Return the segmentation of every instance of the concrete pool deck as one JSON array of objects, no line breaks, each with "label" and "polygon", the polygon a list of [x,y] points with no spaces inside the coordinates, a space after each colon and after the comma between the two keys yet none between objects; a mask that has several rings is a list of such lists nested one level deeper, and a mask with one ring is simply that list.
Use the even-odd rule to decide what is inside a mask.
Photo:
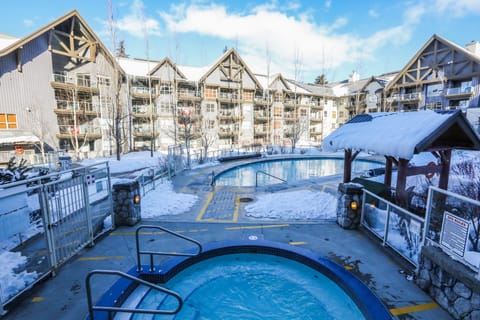
[{"label": "concrete pool deck", "polygon": [[[86,248],[59,269],[56,276],[37,285],[13,306],[8,306],[9,312],[1,319],[84,319],[87,313],[87,301],[85,292],[85,279],[89,271],[100,269],[118,270],[126,272],[136,264],[135,239],[135,230],[140,225],[159,225],[197,240],[204,244],[218,241],[247,239],[251,236],[266,240],[289,244],[307,249],[330,259],[350,271],[366,284],[382,301],[396,319],[452,319],[449,314],[433,302],[431,298],[414,284],[410,277],[412,273],[411,266],[382,246],[377,239],[371,237],[363,230],[344,230],[333,221],[311,221],[299,222],[277,221],[262,221],[245,218],[242,211],[243,205],[239,202],[234,208],[225,206],[223,213],[207,213],[208,206],[216,207],[211,200],[221,189],[211,187],[209,183],[211,176],[212,166],[188,171],[174,177],[173,182],[176,191],[194,193],[199,197],[198,203],[187,213],[180,216],[169,216],[158,219],[146,219],[136,226],[130,227],[120,227],[98,240],[93,248]],[[164,233],[155,233],[147,241],[158,244],[159,250],[182,251],[193,246]],[[98,276],[92,284],[93,302],[97,300],[118,278],[109,276]],[[319,191],[335,192],[339,181],[338,177],[323,180],[313,187]],[[231,188],[227,191],[233,194],[235,199],[240,195],[255,194],[253,188]],[[298,184],[297,188],[312,187],[305,184]],[[231,199],[224,195],[225,201],[230,203]]]}]

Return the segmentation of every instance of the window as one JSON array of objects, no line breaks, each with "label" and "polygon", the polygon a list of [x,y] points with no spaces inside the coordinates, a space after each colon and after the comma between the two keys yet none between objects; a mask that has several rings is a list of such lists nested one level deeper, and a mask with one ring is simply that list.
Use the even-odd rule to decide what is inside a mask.
[{"label": "window", "polygon": [[97,84],[100,86],[105,86],[109,87],[111,85],[111,81],[110,77],[105,76],[97,75]]},{"label": "window", "polygon": [[164,84],[160,85],[160,94],[163,95],[168,95],[172,93],[172,86],[169,84]]},{"label": "window", "polygon": [[16,129],[17,127],[17,123],[16,114],[0,114],[0,129]]},{"label": "window", "polygon": [[274,124],[274,129],[280,129],[281,126],[279,121],[275,121]]},{"label": "window", "polygon": [[209,104],[206,104],[206,112],[215,112],[215,104],[211,103],[207,103]]},{"label": "window", "polygon": [[253,91],[249,90],[244,90],[244,100],[251,101],[253,100]]},{"label": "window", "polygon": [[91,85],[91,81],[90,74],[77,74],[77,85],[79,86],[90,87]]},{"label": "window", "polygon": [[337,118],[337,114],[336,111],[332,111],[332,119],[336,119]]},{"label": "window", "polygon": [[280,107],[275,107],[274,110],[274,116],[278,117],[282,115],[282,108]]},{"label": "window", "polygon": [[206,87],[205,90],[205,98],[211,98],[215,99],[217,96],[217,88],[211,87]]},{"label": "window", "polygon": [[326,111],[324,111],[324,117],[326,118],[328,116],[328,112]]},{"label": "window", "polygon": [[305,109],[300,109],[300,116],[302,117],[306,117],[307,115],[307,110]]},{"label": "window", "polygon": [[210,129],[214,129],[215,127],[215,120],[208,120],[206,121],[207,123],[207,128]]},{"label": "window", "polygon": [[344,117],[344,111],[339,111],[339,117],[342,118]]},{"label": "window", "polygon": [[167,103],[160,103],[160,108],[159,112],[163,114],[169,113],[173,112],[173,109],[171,104]]}]

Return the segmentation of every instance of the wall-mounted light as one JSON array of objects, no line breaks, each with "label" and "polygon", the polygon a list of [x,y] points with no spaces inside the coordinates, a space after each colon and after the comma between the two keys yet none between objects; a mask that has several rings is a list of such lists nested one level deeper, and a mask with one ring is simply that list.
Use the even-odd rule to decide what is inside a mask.
[{"label": "wall-mounted light", "polygon": [[140,204],[140,199],[141,201],[140,195],[136,194],[133,198],[134,205],[135,204]]},{"label": "wall-mounted light", "polygon": [[357,201],[353,200],[350,202],[350,207],[352,210],[356,210],[358,209],[358,205]]}]

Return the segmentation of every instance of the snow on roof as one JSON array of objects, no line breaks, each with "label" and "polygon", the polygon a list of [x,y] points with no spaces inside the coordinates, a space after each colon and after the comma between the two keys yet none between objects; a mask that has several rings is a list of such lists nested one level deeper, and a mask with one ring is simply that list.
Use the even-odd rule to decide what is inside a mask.
[{"label": "snow on roof", "polygon": [[39,138],[32,133],[27,131],[19,130],[1,130],[0,133],[0,144],[4,144],[25,143],[35,143],[40,141]]},{"label": "snow on roof", "polygon": [[147,77],[148,72],[152,70],[159,62],[158,61],[146,60],[127,58],[117,58],[120,65],[125,72],[129,75],[141,77]]},{"label": "snow on roof", "polygon": [[20,38],[13,37],[5,34],[0,33],[0,50],[1,50],[8,47],[14,43],[20,40]]},{"label": "snow on roof", "polygon": [[387,155],[411,160],[415,152],[415,147],[432,133],[452,116],[457,113],[438,113],[431,110],[424,111],[408,112],[395,112],[389,113],[385,112],[373,113],[358,115],[328,136],[323,141],[323,149],[326,151],[336,151],[342,149],[350,149],[361,150],[382,155]]},{"label": "snow on roof", "polygon": [[198,67],[184,66],[180,66],[179,64],[178,68],[185,76],[188,80],[195,81],[199,81],[202,76],[206,74],[211,67],[211,66]]}]

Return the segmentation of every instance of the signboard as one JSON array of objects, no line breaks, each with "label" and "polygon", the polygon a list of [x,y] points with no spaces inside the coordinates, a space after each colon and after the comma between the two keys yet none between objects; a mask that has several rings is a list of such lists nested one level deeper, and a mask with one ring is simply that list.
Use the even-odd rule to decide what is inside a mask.
[{"label": "signboard", "polygon": [[441,239],[440,244],[449,250],[463,258],[464,255],[468,236],[469,222],[461,218],[446,211],[444,216],[441,233]]}]

